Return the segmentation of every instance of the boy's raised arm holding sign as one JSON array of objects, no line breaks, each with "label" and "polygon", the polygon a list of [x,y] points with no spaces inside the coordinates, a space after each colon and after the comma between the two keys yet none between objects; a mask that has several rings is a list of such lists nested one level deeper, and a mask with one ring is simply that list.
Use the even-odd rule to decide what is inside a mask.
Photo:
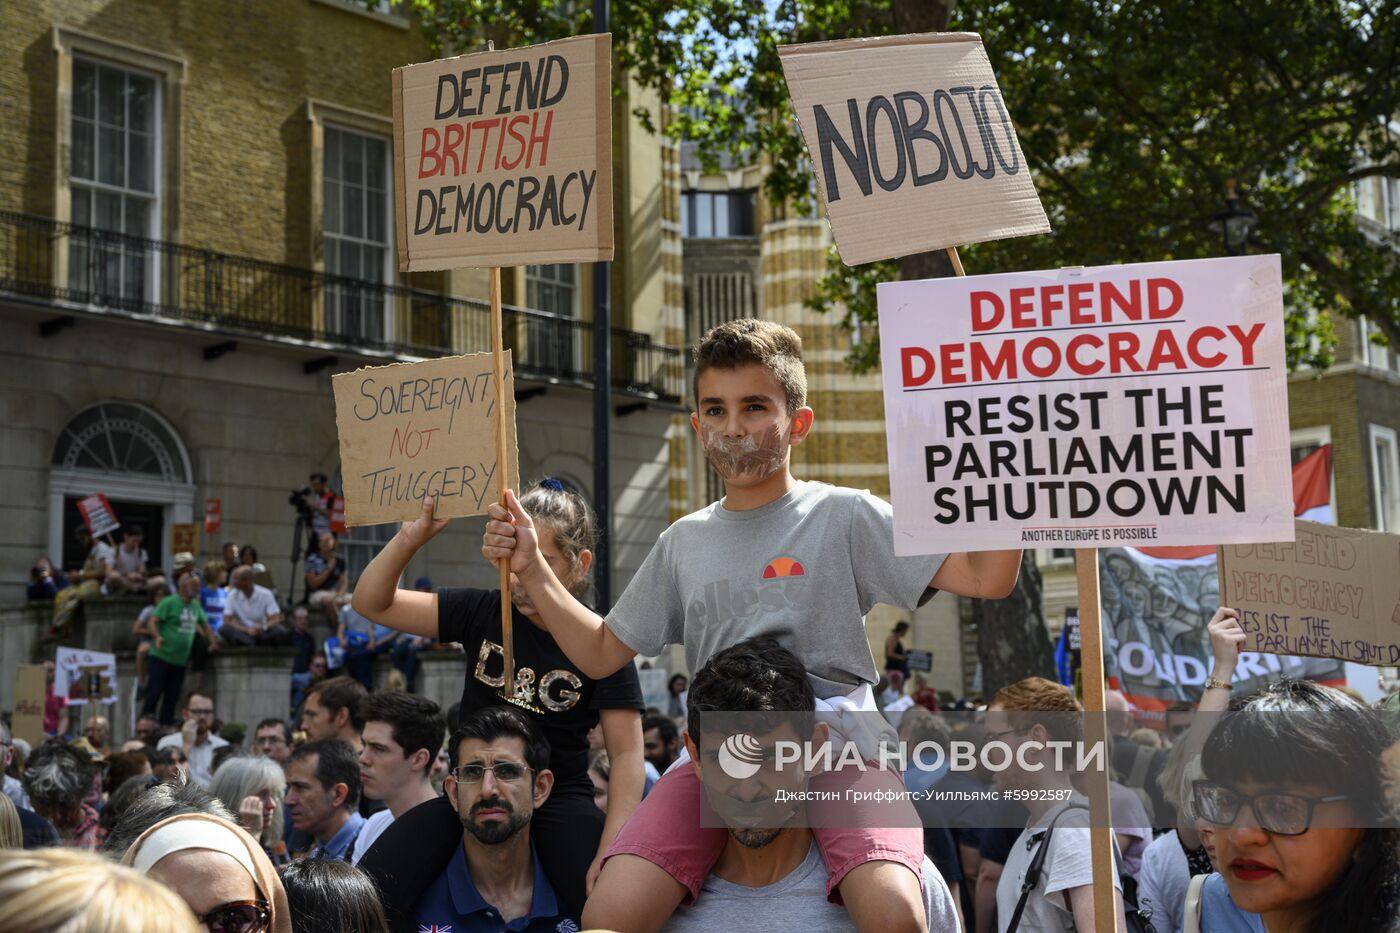
[{"label": "boy's raised arm holding sign", "polygon": [[[717,651],[756,635],[773,634],[805,663],[819,699],[849,709],[875,709],[869,686],[878,680],[862,618],[878,602],[914,609],[939,589],[970,597],[1003,598],[1015,585],[1021,557],[1019,550],[899,558],[893,552],[892,513],[888,504],[867,492],[796,480],[790,470],[790,452],[812,429],[799,336],[787,327],[749,318],[712,329],[696,350],[696,411],[691,418],[708,459],[725,484],[725,499],[677,521],[659,540],[606,620],[575,600],[539,556],[533,525],[511,494],[508,511],[493,505],[482,551],[492,562],[505,559],[568,658],[591,676],[607,676],[639,654],[656,655],[668,644],[685,644],[689,667],[696,671]],[[695,897],[726,839],[722,828],[677,832],[703,792],[691,768],[671,770],[642,805],[650,818],[629,821],[609,854],[627,856],[609,860],[584,916],[584,927],[641,930],[658,928],[682,898]],[[921,829],[816,830],[830,874],[828,891],[835,899],[837,886],[858,929],[922,929],[923,898],[919,878],[923,857]]]}]

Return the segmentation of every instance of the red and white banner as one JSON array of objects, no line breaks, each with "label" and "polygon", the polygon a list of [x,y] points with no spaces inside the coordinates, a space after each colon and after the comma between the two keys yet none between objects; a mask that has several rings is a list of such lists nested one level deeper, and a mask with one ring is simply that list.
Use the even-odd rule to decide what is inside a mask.
[{"label": "red and white banner", "polygon": [[884,283],[878,289],[886,421],[896,554],[905,555],[1026,547],[1191,546],[1293,540],[1293,507],[1289,495],[1289,441],[1280,259],[1271,255]]},{"label": "red and white banner", "polygon": [[78,501],[77,507],[83,520],[94,537],[100,537],[118,529],[121,525],[105,495],[98,493],[86,497]]},{"label": "red and white banner", "polygon": [[215,534],[220,530],[222,521],[221,506],[221,499],[210,498],[206,500],[204,523],[204,530],[206,534]]},{"label": "red and white banner", "polygon": [[331,533],[338,535],[346,534],[347,528],[345,517],[345,498],[338,495],[333,497],[331,504],[331,513],[329,519]]}]

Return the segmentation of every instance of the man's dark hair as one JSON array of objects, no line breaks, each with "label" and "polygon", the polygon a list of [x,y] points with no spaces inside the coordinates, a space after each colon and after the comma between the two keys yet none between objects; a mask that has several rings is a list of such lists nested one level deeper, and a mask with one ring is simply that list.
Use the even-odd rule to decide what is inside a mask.
[{"label": "man's dark hair", "polygon": [[381,902],[381,896],[373,880],[358,868],[348,862],[334,859],[304,859],[291,862],[280,874],[297,933],[343,933],[347,931],[385,931],[389,929]]},{"label": "man's dark hair", "polygon": [[678,730],[673,720],[669,717],[658,715],[652,715],[645,718],[642,725],[643,734],[651,730],[656,729],[663,743],[669,745],[678,738]]},{"label": "man's dark hair", "polygon": [[[202,696],[210,700],[211,704],[215,702],[211,692],[200,690],[191,690],[185,694],[181,702],[180,707],[182,711],[188,708],[191,701],[195,696]],[[211,723],[211,732],[213,729],[213,723]]]},{"label": "man's dark hair", "polygon": [[144,537],[144,530],[140,524],[128,524],[123,527],[122,531],[125,536]]},{"label": "man's dark hair", "polygon": [[153,786],[133,799],[102,845],[102,852],[118,860],[140,836],[154,825],[168,818],[189,813],[200,813],[216,817],[234,825],[239,825],[237,820],[218,799],[193,782],[180,783],[172,781]]},{"label": "man's dark hair", "polygon": [[305,696],[308,701],[313,696],[318,697],[318,704],[327,710],[333,719],[341,708],[348,709],[352,726],[357,733],[363,732],[364,720],[361,711],[361,707],[369,692],[354,678],[341,675],[313,684],[307,689]]},{"label": "man's dark hair", "polygon": [[321,472],[313,472],[308,479],[312,480],[318,480],[323,483],[328,483],[328,479],[327,475]]},{"label": "man's dark hair", "polygon": [[470,739],[488,743],[503,737],[516,737],[524,744],[526,764],[537,772],[548,768],[550,760],[550,745],[540,732],[523,712],[508,706],[494,706],[474,711],[463,719],[451,737],[449,751],[450,768],[455,769],[459,765],[460,748],[463,741]]},{"label": "man's dark hair", "polygon": [[391,725],[393,741],[402,747],[405,758],[411,757],[418,749],[425,749],[428,753],[428,768],[441,749],[446,733],[446,722],[438,704],[424,697],[399,691],[370,694],[361,706],[361,719],[365,722],[383,722]]},{"label": "man's dark hair", "polygon": [[258,723],[254,731],[255,740],[257,733],[268,727],[279,727],[282,733],[283,738],[290,746],[291,740],[291,736],[289,728],[285,720],[275,717],[268,717]]},{"label": "man's dark hair", "polygon": [[758,636],[741,642],[714,655],[692,680],[688,696],[688,733],[698,749],[701,743],[701,712],[772,712],[785,714],[775,718],[774,727],[784,723],[796,726],[804,737],[812,731],[814,718],[815,694],[801,661],[771,636]]},{"label": "man's dark hair", "polygon": [[360,766],[354,750],[345,742],[333,738],[305,743],[294,750],[289,759],[290,764],[316,756],[315,777],[325,791],[340,783],[346,784],[348,790],[346,798],[342,805],[346,810],[354,810],[358,805],[361,793]]}]

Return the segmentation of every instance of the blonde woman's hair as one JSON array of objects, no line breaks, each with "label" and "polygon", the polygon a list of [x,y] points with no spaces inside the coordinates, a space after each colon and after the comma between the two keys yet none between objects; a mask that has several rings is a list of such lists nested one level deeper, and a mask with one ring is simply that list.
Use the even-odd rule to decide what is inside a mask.
[{"label": "blonde woman's hair", "polygon": [[10,933],[198,933],[199,927],[186,904],[172,890],[128,868],[78,850],[63,848],[0,853],[0,929]]},{"label": "blonde woman's hair", "polygon": [[0,851],[23,849],[23,834],[22,827],[16,806],[8,796],[0,793]]}]

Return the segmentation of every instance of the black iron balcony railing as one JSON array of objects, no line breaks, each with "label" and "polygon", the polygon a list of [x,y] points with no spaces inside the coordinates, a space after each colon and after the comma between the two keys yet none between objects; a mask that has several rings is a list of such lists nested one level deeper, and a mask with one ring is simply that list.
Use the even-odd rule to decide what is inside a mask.
[{"label": "black iron balcony railing", "polygon": [[[0,292],[82,306],[138,318],[209,325],[226,332],[289,339],[403,357],[432,357],[489,350],[489,306],[483,301],[320,272],[72,224],[36,215],[0,211]],[[592,386],[593,330],[590,322],[507,305],[503,309],[504,345],[512,351],[517,379],[557,381],[587,387]],[[674,404],[683,396],[684,364],[680,349],[655,342],[645,333],[612,328],[613,389],[638,397]]]}]

